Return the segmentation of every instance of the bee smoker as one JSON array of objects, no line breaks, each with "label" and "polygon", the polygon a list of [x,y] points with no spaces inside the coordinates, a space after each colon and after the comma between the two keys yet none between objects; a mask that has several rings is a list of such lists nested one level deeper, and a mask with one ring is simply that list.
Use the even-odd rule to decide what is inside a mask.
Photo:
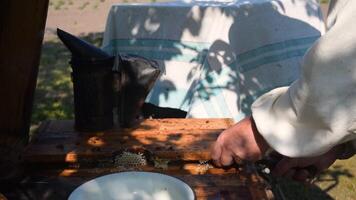
[{"label": "bee smoker", "polygon": [[94,131],[102,131],[112,128],[113,124],[113,112],[114,104],[117,108],[118,118],[118,122],[121,127],[130,127],[134,125],[144,103],[145,99],[152,88],[160,73],[157,62],[138,56],[119,54],[115,56],[111,56],[100,49],[58,28],[57,33],[59,37],[72,54],[70,63],[72,68],[72,77],[74,92],[75,122],[75,129],[79,131],[89,132]]},{"label": "bee smoker", "polygon": [[117,104],[118,122],[121,127],[127,128],[133,126],[138,120],[142,107],[147,96],[160,74],[160,71],[156,62],[144,58],[139,56],[131,55],[116,55],[116,61],[118,68],[119,89],[117,96]]},{"label": "bee smoker", "polygon": [[72,68],[72,78],[74,93],[75,130],[85,132],[101,131],[109,129],[113,127],[113,76],[112,69],[114,62],[114,57],[110,56],[100,49],[68,33],[58,29],[57,34],[62,41],[71,52],[72,56],[70,63]]}]

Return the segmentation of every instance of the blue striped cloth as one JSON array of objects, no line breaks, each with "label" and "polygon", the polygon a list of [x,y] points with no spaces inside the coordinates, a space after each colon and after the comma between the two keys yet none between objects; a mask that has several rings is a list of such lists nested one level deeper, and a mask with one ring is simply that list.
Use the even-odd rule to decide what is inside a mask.
[{"label": "blue striped cloth", "polygon": [[[310,17],[303,4],[292,5],[293,0],[288,1],[281,1],[284,6],[283,15],[267,9],[276,5],[271,1],[266,1],[259,3],[244,4],[239,6],[224,6],[220,7],[215,4],[211,11],[209,5],[199,6],[185,3],[178,7],[176,2],[172,4],[146,4],[131,6],[118,4],[113,6],[110,12],[104,37],[103,49],[113,55],[119,53],[134,54],[158,61],[163,72],[161,77],[145,101],[164,107],[178,108],[188,112],[188,117],[226,117],[238,120],[250,114],[250,106],[255,99],[262,94],[274,88],[291,84],[298,76],[300,72],[299,68],[303,56],[310,46],[320,37],[324,27],[319,9],[316,5],[314,12],[315,16]],[[206,20],[201,16],[200,32],[196,36],[184,33],[184,29],[188,29],[192,19],[186,17],[195,13],[201,14],[202,12],[210,13],[205,15]],[[151,20],[156,29],[153,33],[142,28],[147,26],[146,22]],[[246,9],[254,17],[242,18]],[[300,2],[309,3],[314,1],[305,0]],[[172,12],[172,17],[166,14]],[[261,24],[255,24],[251,22],[258,22]],[[266,16],[271,18],[265,20]],[[149,13],[154,13],[154,17]],[[132,33],[139,29],[137,33]]]}]

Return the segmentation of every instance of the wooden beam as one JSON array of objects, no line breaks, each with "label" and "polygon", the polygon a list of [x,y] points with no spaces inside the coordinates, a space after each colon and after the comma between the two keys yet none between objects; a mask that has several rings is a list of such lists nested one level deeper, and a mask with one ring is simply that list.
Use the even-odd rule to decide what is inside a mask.
[{"label": "wooden beam", "polygon": [[43,38],[48,6],[48,0],[33,0],[29,1],[17,0],[1,0],[0,3],[0,97],[0,137],[3,138],[12,136],[26,141],[28,137],[33,98],[37,77],[41,47]]}]

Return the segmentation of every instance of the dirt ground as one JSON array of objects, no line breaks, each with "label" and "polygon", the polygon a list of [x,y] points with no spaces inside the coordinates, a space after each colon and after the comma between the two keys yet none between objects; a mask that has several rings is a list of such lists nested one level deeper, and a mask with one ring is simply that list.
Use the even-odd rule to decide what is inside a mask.
[{"label": "dirt ground", "polygon": [[86,35],[92,33],[103,32],[105,29],[106,21],[111,5],[118,3],[137,2],[147,2],[147,0],[127,0],[129,1],[121,0],[51,0],[50,3],[46,26],[45,37],[45,41],[55,38],[55,31],[57,27],[65,30],[76,35]]},{"label": "dirt ground", "polygon": [[[106,21],[111,5],[116,3],[135,2],[147,2],[147,0],[81,0],[51,0],[48,15],[46,26],[45,39],[46,40],[52,39],[55,35],[55,31],[57,27],[65,30],[76,35],[85,35],[89,33],[98,32],[103,32],[105,29]],[[328,4],[323,4],[322,8],[324,15],[324,17],[327,12],[328,8]],[[170,1],[168,0],[159,0],[162,1]]]},{"label": "dirt ground", "polygon": [[[109,11],[111,4],[118,2],[114,0],[107,0],[98,4],[88,3],[84,0],[75,0],[72,4],[66,3],[60,7],[60,4],[54,4],[54,3],[50,5],[47,19],[45,36],[46,40],[53,37],[53,33],[54,34],[57,27],[63,29],[76,35],[89,33],[94,32],[100,32],[104,31],[106,18]],[[55,0],[51,2],[56,2]]]}]

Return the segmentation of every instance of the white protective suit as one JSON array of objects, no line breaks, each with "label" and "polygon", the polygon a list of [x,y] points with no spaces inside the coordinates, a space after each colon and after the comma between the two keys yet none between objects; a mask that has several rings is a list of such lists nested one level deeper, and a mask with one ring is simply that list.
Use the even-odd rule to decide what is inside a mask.
[{"label": "white protective suit", "polygon": [[284,87],[275,89],[265,94],[256,100],[252,106],[252,114],[258,130],[272,148],[284,155],[292,157],[300,157],[321,155],[337,145],[343,143],[353,140],[354,146],[356,146],[356,55],[356,0],[332,0],[328,17],[327,26],[327,31],[308,51],[304,57],[302,65],[302,73],[299,79],[294,82],[290,87]]}]

